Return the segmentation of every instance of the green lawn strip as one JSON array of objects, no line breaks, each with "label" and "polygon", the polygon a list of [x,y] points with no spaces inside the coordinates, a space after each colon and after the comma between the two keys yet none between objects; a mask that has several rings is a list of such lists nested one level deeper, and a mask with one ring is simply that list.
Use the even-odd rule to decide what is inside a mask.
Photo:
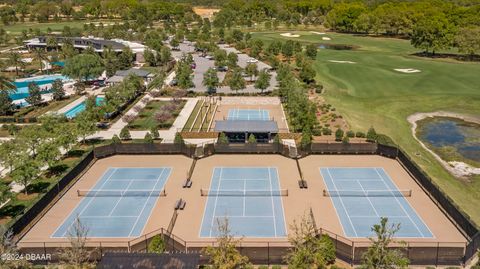
[{"label": "green lawn strip", "polygon": [[188,132],[192,126],[194,122],[195,118],[199,111],[202,104],[202,102],[201,101],[197,101],[195,106],[186,123],[183,129],[183,131]]},{"label": "green lawn strip", "polygon": [[193,129],[191,130],[196,131],[200,131],[202,126],[204,117],[207,112],[207,107],[205,107],[205,103],[204,101],[201,105],[198,116],[195,122],[194,121]]},{"label": "green lawn strip", "polygon": [[[406,118],[410,115],[417,112],[448,111],[476,115],[480,115],[480,92],[477,87],[480,83],[480,64],[476,63],[431,59],[412,56],[417,50],[409,45],[409,41],[396,39],[363,37],[344,34],[328,33],[324,35],[315,35],[308,32],[295,32],[302,36],[298,38],[290,38],[301,42],[332,43],[355,45],[361,47],[356,50],[341,50],[319,49],[314,67],[317,71],[317,80],[325,86],[326,92],[324,96],[326,100],[337,108],[354,130],[366,131],[370,126],[374,126],[377,131],[391,136],[433,179],[476,223],[480,225],[480,176],[474,177],[467,181],[457,179],[450,175],[414,138]],[[273,34],[253,33],[254,38],[260,38],[267,43],[274,39],[287,40],[278,33]],[[405,74],[392,70],[397,68],[412,68],[421,70],[421,73]],[[328,62],[331,60],[354,61],[357,64],[344,64]],[[332,41],[323,41],[322,36],[330,36]]]},{"label": "green lawn strip", "polygon": [[20,109],[21,110],[16,113],[16,115],[20,115],[23,117],[38,117],[48,112],[51,112],[56,111],[64,107],[79,98],[80,96],[75,95],[59,101],[51,101],[44,105],[39,106],[32,109],[31,107],[24,108]]},{"label": "green lawn strip", "polygon": [[155,114],[160,111],[161,111],[163,107],[171,102],[168,101],[151,101],[146,107],[141,110],[136,120],[129,124],[128,128],[132,130],[150,130],[156,126],[160,129],[166,129],[170,128],[178,115],[182,109],[186,102],[182,100],[181,104],[173,114],[171,118],[165,122],[159,124],[155,118]]},{"label": "green lawn strip", "polygon": [[205,132],[209,130],[208,129],[210,122],[211,122],[214,115],[214,108],[215,108],[214,104],[211,104],[208,111],[207,116],[206,115],[205,120],[202,125],[201,130],[201,131]]},{"label": "green lawn strip", "polygon": [[52,22],[41,23],[35,22],[30,22],[18,23],[7,25],[2,27],[10,34],[15,35],[20,35],[23,30],[29,31],[29,29],[38,29],[42,31],[47,31],[48,27],[53,31],[62,31],[65,26],[73,28],[80,28],[82,31],[84,24],[89,23],[98,23],[102,22],[104,24],[108,23],[108,24],[117,22],[121,22],[121,20],[102,20],[98,19],[100,20],[95,20],[91,21],[83,20]]}]

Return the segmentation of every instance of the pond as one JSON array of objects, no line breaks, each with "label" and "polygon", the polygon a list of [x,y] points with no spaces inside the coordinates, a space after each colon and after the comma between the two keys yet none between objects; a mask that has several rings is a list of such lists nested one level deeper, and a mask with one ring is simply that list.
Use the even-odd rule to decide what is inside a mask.
[{"label": "pond", "polygon": [[464,161],[477,166],[480,165],[480,124],[465,121],[457,118],[443,117],[432,117],[417,122],[417,137],[442,158],[447,161]]},{"label": "pond", "polygon": [[353,46],[340,44],[319,44],[318,47],[320,49],[324,49],[341,50],[353,50],[354,48]]}]

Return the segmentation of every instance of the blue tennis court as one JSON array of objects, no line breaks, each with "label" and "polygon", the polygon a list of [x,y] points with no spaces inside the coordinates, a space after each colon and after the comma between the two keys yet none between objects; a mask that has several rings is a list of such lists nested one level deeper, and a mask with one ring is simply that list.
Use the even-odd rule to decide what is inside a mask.
[{"label": "blue tennis court", "polygon": [[228,116],[228,120],[270,120],[269,110],[263,109],[229,109]]},{"label": "blue tennis court", "polygon": [[368,237],[373,235],[371,229],[373,225],[379,223],[381,217],[387,217],[390,223],[400,224],[400,230],[397,232],[396,237],[410,238],[432,238],[433,236],[429,229],[411,206],[407,200],[409,195],[413,195],[410,190],[399,190],[383,168],[319,168],[328,189],[323,193],[331,197],[338,216],[343,227],[344,232],[347,237]]},{"label": "blue tennis court", "polygon": [[58,228],[51,237],[67,237],[69,233],[70,228],[78,216],[80,222],[88,228],[88,237],[135,237],[140,236],[146,223],[157,200],[163,192],[165,184],[169,177],[171,172],[171,168],[109,168],[92,189],[84,191],[77,190],[78,195],[84,196],[80,203]]},{"label": "blue tennis court", "polygon": [[285,190],[281,190],[278,176],[277,169],[272,167],[258,168],[216,167],[213,172],[210,189],[205,191],[202,195],[208,195],[200,233],[200,237],[214,237],[218,235],[218,226],[217,220],[223,221],[226,217],[229,222],[229,227],[233,235],[237,236],[254,237],[286,237],[286,231],[282,201],[280,196],[289,194]]}]

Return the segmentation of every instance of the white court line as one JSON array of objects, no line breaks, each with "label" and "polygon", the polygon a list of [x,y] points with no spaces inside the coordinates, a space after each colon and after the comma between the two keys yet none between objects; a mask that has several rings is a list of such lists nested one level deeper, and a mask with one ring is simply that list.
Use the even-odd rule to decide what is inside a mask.
[{"label": "white court line", "polygon": [[[272,209],[272,213],[274,217],[274,222],[273,220],[274,228],[274,232],[276,238],[277,236],[277,229],[276,224],[275,209],[273,195],[271,195]],[[268,168],[268,173],[270,186],[270,190],[271,192],[273,191],[272,187],[271,176],[270,168]]]},{"label": "white court line", "polygon": [[[211,223],[209,236],[211,237],[212,235],[212,231],[214,223],[215,218],[215,214],[217,205],[218,196],[215,197],[214,209],[213,211]],[[220,173],[218,181],[217,192],[219,191],[222,179],[223,168],[220,168]]]},{"label": "white court line", "polygon": [[[367,215],[369,216],[365,215],[353,215],[355,216],[351,216],[351,218],[378,218],[377,216]],[[388,215],[388,217],[403,218],[408,218],[408,216],[404,215],[395,216],[393,215]]]},{"label": "white court line", "polygon": [[251,216],[245,215],[247,216],[239,216],[223,215],[217,215],[217,217],[222,218],[275,218],[275,216],[259,215]]},{"label": "white court line", "polygon": [[243,216],[245,216],[246,206],[246,182],[248,181],[244,181],[243,200]]},{"label": "white court line", "polygon": [[[153,191],[154,191],[157,185],[160,181],[160,177],[161,178],[163,174],[166,169],[164,168],[160,174],[157,178],[157,181],[153,187],[153,188],[147,199],[145,199],[144,204],[140,213],[132,227],[129,234],[129,237],[131,237],[131,233],[132,233],[140,218],[140,216],[142,216],[143,211],[144,211],[147,204],[149,200],[152,196],[151,196]],[[146,224],[145,222],[144,226]]]},{"label": "white court line", "polygon": [[244,181],[268,181],[268,179],[267,178],[255,179],[251,178],[249,179],[250,178],[243,179],[245,178],[238,179],[240,178],[235,179],[231,178],[230,179],[228,178],[224,178],[226,179],[222,179],[222,181],[241,181],[239,180]]},{"label": "white court line", "polygon": [[[355,228],[351,219],[350,218],[348,211],[347,211],[342,198],[340,196],[339,199],[341,203],[347,217],[356,236],[358,236],[357,232]],[[332,182],[335,189],[338,193],[338,189],[332,176],[330,172],[329,168],[326,168],[330,178],[331,182]]]},{"label": "white court line", "polygon": [[[124,216],[120,215],[122,216],[111,216],[111,218],[138,218],[138,216]],[[82,218],[105,218],[105,216],[82,216]]]},{"label": "white court line", "polygon": [[[119,203],[124,197],[119,197],[118,201],[116,203],[110,212],[106,217],[110,217],[113,212],[118,205]],[[133,181],[132,179],[128,185],[126,189],[122,190],[118,190],[122,192],[128,190],[131,185]]]},{"label": "white court line", "polygon": [[[414,225],[417,230],[422,236],[423,237],[425,237],[423,233],[420,230],[416,223],[416,222],[413,221],[410,215],[405,209],[402,204],[397,198],[398,197],[394,197],[394,198],[402,209],[406,215],[407,215],[409,219]],[[380,174],[375,167],[375,170],[377,174],[382,178],[383,184],[388,188],[390,187],[386,184],[385,180]],[[397,189],[399,188],[395,186]],[[392,191],[391,191],[392,193],[394,192]]]},{"label": "white court line", "polygon": [[376,216],[379,217],[379,215],[377,211],[369,197],[368,197],[366,192],[362,185],[361,185],[360,181],[356,180],[356,181],[360,186],[362,189],[362,190],[371,206],[374,211]]},{"label": "white court line", "polygon": [[[96,197],[96,193],[88,202],[85,206],[81,211],[81,212],[77,214],[77,216],[79,219],[81,215],[86,209],[94,199]],[[105,183],[109,181],[109,180],[112,176],[117,170],[117,168],[113,168],[113,171],[107,179],[101,184],[99,191],[105,184]],[[63,237],[65,237],[65,235],[73,224],[74,224],[75,221],[73,220],[71,224],[70,224],[65,232]],[[96,186],[94,186],[93,188],[94,190]],[[72,213],[70,215],[74,213],[72,211]],[[70,216],[66,218],[68,219]]]},{"label": "white court line", "polygon": [[[169,180],[171,173],[173,169],[174,168],[170,167],[166,166],[168,167],[162,167],[162,169],[167,169],[168,173],[165,177],[165,181],[163,187],[163,189],[159,191],[165,190],[168,179]],[[144,230],[145,232],[146,225],[149,221],[153,214],[149,214],[149,215],[142,230],[141,234],[145,234]],[[153,208],[155,207],[159,197],[157,197],[157,200],[153,206]]]}]

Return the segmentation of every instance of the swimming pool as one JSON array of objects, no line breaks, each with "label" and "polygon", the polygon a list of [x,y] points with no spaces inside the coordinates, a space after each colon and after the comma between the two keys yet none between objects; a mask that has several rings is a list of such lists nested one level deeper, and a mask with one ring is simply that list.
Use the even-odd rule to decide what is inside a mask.
[{"label": "swimming pool", "polygon": [[[16,92],[12,94],[10,94],[10,98],[13,100],[17,100],[25,98],[28,96],[28,84],[32,82],[33,82],[37,83],[40,88],[45,85],[53,83],[54,80],[61,79],[62,81],[66,81],[70,79],[69,78],[65,76],[58,74],[54,74],[56,75],[51,75],[39,76],[31,78],[14,81],[13,83],[16,88]],[[42,93],[46,93],[49,91],[46,91]]]},{"label": "swimming pool", "polygon": [[[73,118],[79,113],[85,110],[85,101],[82,102],[70,109],[66,112],[64,113],[66,117],[70,119]],[[97,96],[96,98],[96,102],[97,106],[101,105],[103,102],[105,98],[102,96]]]}]

